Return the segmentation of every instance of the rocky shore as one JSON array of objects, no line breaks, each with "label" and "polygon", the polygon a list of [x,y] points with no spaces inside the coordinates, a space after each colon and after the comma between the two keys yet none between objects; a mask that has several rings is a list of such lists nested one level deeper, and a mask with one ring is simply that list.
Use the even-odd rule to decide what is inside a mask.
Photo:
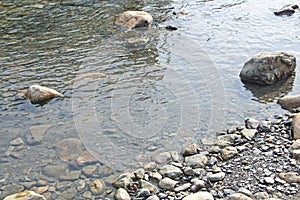
[{"label": "rocky shore", "polygon": [[[24,180],[19,183],[5,185],[5,179],[0,180],[2,185],[0,195],[6,200],[17,199],[107,199],[128,200],[132,199],[141,200],[145,199],[149,200],[162,199],[174,200],[176,199],[191,200],[195,199],[200,200],[226,199],[233,200],[290,199],[295,200],[300,199],[300,139],[295,139],[297,133],[293,132],[293,120],[296,114],[288,113],[283,116],[277,115],[272,119],[260,121],[252,118],[245,120],[245,125],[217,133],[217,138],[201,138],[198,144],[191,144],[183,149],[182,152],[163,152],[152,155],[150,163],[145,163],[142,167],[118,174],[110,175],[111,169],[101,165],[85,150],[81,149],[80,155],[73,155],[69,150],[76,151],[81,148],[80,140],[74,139],[63,140],[54,145],[60,150],[59,157],[66,161],[69,165],[59,165],[45,166],[41,173],[37,175],[35,180]],[[73,160],[72,165],[68,160]]]}]

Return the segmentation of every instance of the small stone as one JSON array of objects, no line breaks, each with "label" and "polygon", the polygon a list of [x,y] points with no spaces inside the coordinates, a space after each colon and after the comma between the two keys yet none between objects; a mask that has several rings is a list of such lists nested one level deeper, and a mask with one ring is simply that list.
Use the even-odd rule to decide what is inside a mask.
[{"label": "small stone", "polygon": [[125,173],[121,174],[117,179],[117,180],[114,181],[113,184],[116,188],[127,188],[128,185],[133,181],[131,177],[130,178],[130,173]]},{"label": "small stone", "polygon": [[269,194],[266,192],[258,192],[254,194],[254,196],[255,200],[269,200]]},{"label": "small stone", "polygon": [[296,173],[291,172],[287,173],[283,173],[283,172],[279,174],[279,177],[289,183],[300,183],[300,176]]},{"label": "small stone", "polygon": [[115,195],[115,199],[118,200],[130,200],[131,198],[127,191],[125,189],[121,188],[120,188],[116,191]]},{"label": "small stone", "polygon": [[217,173],[208,175],[208,177],[207,177],[209,180],[214,182],[223,180],[224,179],[226,174],[224,172],[221,172]]},{"label": "small stone", "polygon": [[217,137],[216,141],[216,145],[224,147],[225,146],[229,146],[234,144],[235,142],[236,141],[240,139],[241,137],[240,135],[234,134],[228,134],[226,135],[222,135]]},{"label": "small stone", "polygon": [[19,137],[20,138],[17,138],[11,141],[10,144],[10,145],[14,146],[18,146],[24,144],[23,140]]},{"label": "small stone", "polygon": [[135,170],[133,173],[135,177],[135,179],[143,179],[145,175],[145,170],[142,168]]},{"label": "small stone", "polygon": [[208,192],[199,192],[189,195],[188,195],[182,199],[185,200],[214,200],[214,197]]},{"label": "small stone", "polygon": [[158,172],[155,171],[150,173],[150,178],[155,181],[158,182],[163,178],[161,174]]},{"label": "small stone", "polygon": [[146,198],[150,196],[151,195],[149,190],[145,188],[141,188],[143,189],[139,189],[136,193],[137,193],[136,197],[139,198]]},{"label": "small stone", "polygon": [[182,175],[183,173],[180,168],[176,167],[172,165],[166,165],[162,167],[161,168],[159,171],[160,175],[161,173],[163,177],[177,178],[178,177]]},{"label": "small stone", "polygon": [[95,195],[99,195],[100,194],[104,191],[105,187],[105,183],[99,179],[94,179],[90,184],[90,188],[91,192]]},{"label": "small stone", "polygon": [[200,143],[206,146],[212,146],[216,144],[216,140],[213,138],[204,138],[200,140]]},{"label": "small stone", "polygon": [[265,183],[270,184],[274,184],[275,182],[275,180],[273,178],[269,177],[265,177],[264,180]]},{"label": "small stone", "polygon": [[83,166],[82,173],[87,177],[92,177],[96,170],[97,170],[97,166],[93,165],[89,165],[84,167]]},{"label": "small stone", "polygon": [[79,192],[83,191],[85,188],[86,184],[84,180],[79,180],[75,182],[76,187]]},{"label": "small stone", "polygon": [[231,189],[224,189],[224,194],[226,195],[230,195],[235,193],[235,191]]},{"label": "small stone", "polygon": [[298,113],[293,119],[292,125],[293,135],[293,139],[300,139],[300,113]]},{"label": "small stone", "polygon": [[186,183],[184,184],[179,186],[174,189],[175,192],[179,192],[188,190],[190,188],[192,184],[190,183]]},{"label": "small stone", "polygon": [[83,166],[95,164],[98,162],[99,162],[92,154],[90,151],[86,150],[81,153],[80,154],[74,161],[75,165],[76,163],[77,165],[82,167]]},{"label": "small stone", "polygon": [[197,144],[192,144],[190,145],[183,150],[182,155],[185,156],[191,156],[197,154],[199,152],[199,148]]},{"label": "small stone", "polygon": [[293,152],[293,158],[298,159],[300,158],[300,149],[296,149],[298,150],[293,150],[292,154]]},{"label": "small stone", "polygon": [[145,200],[159,200],[159,197],[155,195],[149,197]]},{"label": "small stone", "polygon": [[79,177],[81,173],[81,171],[77,170],[76,171],[72,171],[66,174],[60,176],[59,179],[59,180],[64,181],[74,181],[78,179],[79,179]]},{"label": "small stone", "polygon": [[152,16],[148,13],[143,11],[127,11],[122,13],[116,18],[115,24],[118,28],[126,30],[132,29],[133,28],[146,27],[150,26],[153,20]]},{"label": "small stone", "polygon": [[245,120],[245,125],[247,129],[257,129],[259,125],[259,121],[253,118],[249,118]]},{"label": "small stone", "polygon": [[35,190],[35,192],[39,194],[43,194],[44,192],[48,191],[49,187],[50,186],[40,186],[42,187],[37,187]]},{"label": "small stone", "polygon": [[259,125],[258,129],[263,132],[270,132],[271,130],[271,122],[269,121],[261,121]]},{"label": "small stone", "polygon": [[174,190],[175,186],[178,182],[178,181],[173,180],[167,177],[163,178],[159,183],[159,187],[165,189],[170,190]]},{"label": "small stone", "polygon": [[32,145],[36,145],[41,143],[43,139],[43,137],[45,133],[51,126],[52,125],[39,125],[35,126],[32,126],[28,129],[31,131],[25,134],[27,144]]},{"label": "small stone", "polygon": [[92,193],[89,191],[85,191],[82,196],[86,199],[92,199]]},{"label": "small stone", "polygon": [[253,199],[244,194],[240,193],[233,193],[235,194],[228,195],[227,198],[229,200],[253,200]]},{"label": "small stone", "polygon": [[44,175],[51,177],[58,177],[67,173],[67,166],[63,165],[49,165],[45,167],[44,167],[42,171]]},{"label": "small stone", "polygon": [[57,190],[60,191],[66,190],[66,189],[71,187],[72,186],[72,182],[68,181],[59,181],[61,182],[57,182],[56,187]]},{"label": "small stone", "polygon": [[151,160],[159,164],[162,164],[170,162],[172,159],[172,157],[170,153],[168,152],[163,152],[161,153],[155,154],[151,156]]},{"label": "small stone", "polygon": [[197,155],[189,156],[185,157],[185,162],[187,165],[192,167],[193,168],[201,168],[205,167],[206,163],[207,165],[208,160],[207,156],[206,156],[202,154],[195,154]]},{"label": "small stone", "polygon": [[145,189],[149,190],[151,194],[155,194],[158,190],[156,186],[151,183],[144,180],[140,180],[140,187]]},{"label": "small stone", "polygon": [[157,167],[157,163],[153,162],[147,162],[149,163],[145,163],[143,167],[146,171],[152,171],[156,169]]},{"label": "small stone", "polygon": [[53,89],[52,89],[38,85],[31,85],[26,91],[22,92],[24,96],[30,100],[32,104],[41,103],[42,103],[50,100],[55,97],[64,97],[62,94]]},{"label": "small stone", "polygon": [[188,176],[192,176],[196,174],[193,168],[189,166],[188,166],[183,169],[183,173]]},{"label": "small stone", "polygon": [[74,199],[74,198],[77,194],[77,190],[76,192],[75,188],[70,188],[66,190],[61,193],[57,198],[57,200],[65,200]]},{"label": "small stone", "polygon": [[4,200],[45,200],[47,199],[43,196],[32,191],[23,191],[25,192],[21,192],[11,195],[10,195],[4,198]]},{"label": "small stone", "polygon": [[227,160],[233,157],[237,154],[238,154],[237,148],[236,147],[228,146],[229,147],[225,147],[222,151],[222,158],[225,160]]},{"label": "small stone", "polygon": [[252,140],[252,139],[255,135],[257,132],[257,130],[255,129],[243,129],[241,132],[242,136],[243,136],[248,140]]}]

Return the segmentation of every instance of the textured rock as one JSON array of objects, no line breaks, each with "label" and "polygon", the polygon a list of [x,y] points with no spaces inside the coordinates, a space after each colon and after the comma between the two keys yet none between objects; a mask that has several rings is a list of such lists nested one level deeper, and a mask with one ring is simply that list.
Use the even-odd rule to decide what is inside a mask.
[{"label": "textured rock", "polygon": [[27,144],[34,145],[40,144],[42,142],[43,138],[44,135],[47,130],[48,129],[52,126],[50,125],[36,125],[38,126],[33,126],[29,127],[30,132],[25,134]]},{"label": "textured rock", "polygon": [[76,138],[68,138],[61,140],[54,144],[54,148],[56,148],[59,152],[59,156],[61,160],[66,161],[71,161],[75,159],[84,149],[84,147],[81,142],[80,139]]},{"label": "textured rock", "polygon": [[95,164],[95,163],[99,162],[91,153],[90,151],[86,150],[82,152],[81,152],[79,156],[74,160],[74,163],[79,166],[83,166],[91,164]]},{"label": "textured rock", "polygon": [[26,98],[28,98],[31,102],[35,104],[36,103],[40,103],[51,100],[52,98],[57,97],[64,97],[63,95],[55,90],[45,87],[38,85],[31,85],[27,90],[22,92]]},{"label": "textured rock", "polygon": [[100,194],[104,191],[105,187],[105,183],[99,179],[94,179],[90,184],[90,190],[94,195],[98,195]]},{"label": "textured rock", "polygon": [[205,167],[206,163],[207,165],[208,159],[205,155],[201,154],[196,154],[196,155],[184,157],[186,158],[184,159],[187,165],[192,167],[193,168],[201,168]]},{"label": "textured rock", "polygon": [[67,173],[67,166],[63,165],[49,165],[43,168],[43,174],[50,177],[60,177],[58,176],[63,175]]},{"label": "textured rock", "polygon": [[151,194],[155,194],[158,190],[156,186],[149,182],[144,180],[140,180],[140,183],[139,181],[141,188],[147,189],[149,190]]},{"label": "textured rock", "polygon": [[129,200],[131,199],[130,196],[126,190],[122,188],[120,188],[116,191],[115,195],[115,199],[118,200]]},{"label": "textured rock", "polygon": [[222,158],[225,160],[229,159],[233,157],[237,154],[238,154],[237,148],[236,147],[228,146],[229,147],[225,147],[222,151]]},{"label": "textured rock", "polygon": [[222,135],[217,137],[216,141],[216,145],[224,147],[225,146],[229,146],[235,143],[235,141],[239,140],[241,137],[240,135],[234,134],[229,134],[225,135]]},{"label": "textured rock", "polygon": [[228,198],[226,199],[231,200],[253,200],[253,199],[244,194],[240,193],[235,193],[227,196]]},{"label": "textured rock", "polygon": [[11,195],[10,195],[4,198],[4,200],[45,200],[47,199],[43,196],[32,191],[23,191],[25,192],[21,192]]},{"label": "textured rock", "polygon": [[198,192],[187,196],[182,199],[184,200],[214,200],[214,197],[208,192]]},{"label": "textured rock", "polygon": [[183,173],[181,169],[175,166],[171,165],[166,165],[162,167],[161,168],[159,171],[160,175],[161,173],[163,177],[177,178],[178,177],[182,175]]},{"label": "textured rock", "polygon": [[163,178],[159,183],[159,187],[165,189],[170,190],[174,190],[175,186],[178,182],[178,181],[173,180],[167,177],[165,178]]},{"label": "textured rock", "polygon": [[293,139],[300,139],[300,113],[298,113],[293,119],[292,125],[293,135]]},{"label": "textured rock", "polygon": [[183,150],[182,155],[185,156],[189,156],[197,154],[199,152],[199,148],[197,144],[192,144],[190,145]]},{"label": "textured rock", "polygon": [[288,95],[280,98],[277,102],[282,108],[287,110],[292,111],[294,109],[296,109],[300,107],[300,94],[296,94],[298,95]]},{"label": "textured rock", "polygon": [[287,5],[276,11],[274,11],[274,14],[277,16],[290,16],[294,14],[295,13],[295,9],[298,9],[299,7],[299,6],[295,4],[290,4],[292,5]]},{"label": "textured rock", "polygon": [[170,153],[168,152],[164,152],[156,154],[155,154],[151,156],[151,160],[155,162],[156,163],[161,164],[166,163],[172,160],[172,157]]},{"label": "textured rock", "polygon": [[245,124],[247,129],[257,129],[259,125],[259,121],[253,118],[249,118],[245,120]]},{"label": "textured rock", "polygon": [[148,13],[143,11],[125,11],[118,16],[115,22],[115,25],[119,28],[127,30],[129,29],[142,27],[146,27],[150,26],[153,21],[153,20],[152,16]]},{"label": "textured rock", "polygon": [[283,173],[283,172],[279,174],[279,177],[289,183],[300,183],[300,176],[296,173],[291,172],[287,173]]},{"label": "textured rock", "polygon": [[214,182],[223,180],[226,174],[224,172],[221,172],[217,173],[208,175],[208,177],[207,177],[209,180]]},{"label": "textured rock", "polygon": [[240,74],[242,81],[255,83],[265,85],[269,85],[288,77],[294,72],[296,65],[296,57],[288,53],[282,52],[263,52],[265,53],[260,53],[256,55],[252,58],[246,62]]},{"label": "textured rock", "polygon": [[[257,130],[255,129],[244,129],[241,131],[242,137],[243,135],[246,139],[250,140],[254,137],[257,132]],[[259,122],[258,121],[257,128],[259,126]]]}]

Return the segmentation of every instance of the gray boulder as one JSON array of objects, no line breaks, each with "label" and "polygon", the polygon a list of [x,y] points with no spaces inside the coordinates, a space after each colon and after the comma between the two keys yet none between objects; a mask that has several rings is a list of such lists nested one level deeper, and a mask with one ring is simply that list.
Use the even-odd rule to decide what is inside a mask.
[{"label": "gray boulder", "polygon": [[264,85],[269,85],[273,84],[278,81],[286,78],[292,75],[295,69],[296,65],[296,60],[295,56],[285,52],[264,52],[256,55],[245,63],[241,72],[240,71],[240,76],[241,80],[245,82],[249,82]]}]

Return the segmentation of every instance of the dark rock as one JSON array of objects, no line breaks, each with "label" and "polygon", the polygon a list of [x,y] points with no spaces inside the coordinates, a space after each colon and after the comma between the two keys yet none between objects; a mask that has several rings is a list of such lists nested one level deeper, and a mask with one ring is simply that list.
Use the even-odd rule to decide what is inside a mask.
[{"label": "dark rock", "polygon": [[256,83],[256,84],[267,85],[273,84],[278,81],[286,78],[292,75],[295,69],[296,65],[296,57],[288,53],[282,52],[263,52],[265,53],[260,53],[256,55],[252,58],[246,62],[240,74],[242,81]]},{"label": "dark rock", "polygon": [[292,5],[287,5],[283,7],[279,10],[274,12],[275,15],[278,16],[290,16],[294,14],[295,13],[295,9],[298,9],[299,7],[299,6],[295,4],[290,4]]}]

